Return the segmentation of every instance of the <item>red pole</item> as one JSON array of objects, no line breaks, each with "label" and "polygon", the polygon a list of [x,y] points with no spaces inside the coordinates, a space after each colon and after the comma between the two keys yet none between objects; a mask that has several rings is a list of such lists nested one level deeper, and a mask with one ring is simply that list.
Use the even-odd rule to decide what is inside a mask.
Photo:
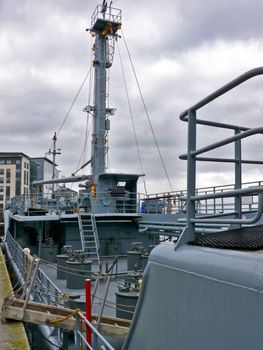
[{"label": "red pole", "polygon": [[[92,319],[91,318],[91,281],[90,279],[86,279],[85,281],[86,299],[86,318],[91,324]],[[91,347],[92,344],[92,333],[91,329],[87,324],[86,327],[86,340]],[[86,347],[87,350],[90,348]]]}]

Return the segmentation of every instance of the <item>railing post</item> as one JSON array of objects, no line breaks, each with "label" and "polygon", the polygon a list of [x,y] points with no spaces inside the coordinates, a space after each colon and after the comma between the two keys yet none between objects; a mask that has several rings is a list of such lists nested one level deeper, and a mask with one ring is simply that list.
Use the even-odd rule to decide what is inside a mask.
[{"label": "railing post", "polygon": [[100,328],[100,324],[104,309],[107,297],[110,284],[111,280],[111,275],[112,275],[114,266],[112,265],[110,269],[111,271],[109,272],[110,274],[108,274],[107,279],[105,291],[105,293],[104,297],[102,301],[100,313],[98,314],[97,327],[98,331]]},{"label": "railing post", "polygon": [[76,317],[76,333],[75,331],[76,337],[76,350],[79,350],[81,347],[81,339],[80,335],[81,329],[81,318],[79,314],[77,314]]},{"label": "railing post", "polygon": [[[34,259],[32,262],[32,267],[34,268],[32,272],[32,276],[29,276],[30,280],[28,287],[28,288],[29,289],[25,288],[26,295],[23,291],[23,293],[22,297],[26,296],[25,297],[25,301],[22,309],[21,316],[21,320],[23,320],[25,313],[26,308],[30,297],[31,292],[34,286],[40,261],[40,259],[38,258],[34,258]],[[25,286],[26,288],[26,283]]]},{"label": "railing post", "polygon": [[[241,189],[242,185],[242,171],[241,152],[241,139],[235,141],[235,189]],[[239,195],[235,197],[235,211],[237,212],[237,216],[240,220],[241,219],[242,215],[242,202],[241,204],[242,197]],[[236,129],[235,131],[235,135],[239,134],[241,133],[240,129]],[[238,225],[239,227],[242,225]]]},{"label": "railing post", "polygon": [[97,334],[94,333],[93,342],[93,347],[95,350],[99,350],[99,349],[103,350],[104,349],[106,350],[104,346],[102,345],[103,346],[99,347],[99,340]]},{"label": "railing post", "polygon": [[[222,196],[221,201],[221,212],[224,213],[224,199]],[[223,194],[223,189],[221,191]]]},{"label": "railing post", "polygon": [[187,240],[189,241],[194,239],[195,235],[195,224],[190,220],[195,217],[195,201],[191,200],[191,196],[195,196],[196,178],[196,157],[193,153],[196,149],[196,110],[188,110],[188,139],[187,172],[187,217],[188,235]]},{"label": "railing post", "polygon": [[[216,214],[216,200],[214,197],[213,202],[213,213]],[[213,188],[213,192],[215,195],[216,191],[216,189],[214,186]]]},{"label": "railing post", "polygon": [[46,282],[46,286],[47,300],[47,304],[49,305],[51,304],[51,300],[50,296],[51,298],[50,289],[50,282],[48,279]]},{"label": "railing post", "polygon": [[59,295],[58,296],[58,291],[59,290],[55,289],[55,304],[58,305]]},{"label": "railing post", "polygon": [[[86,299],[86,318],[90,323],[92,322],[91,315],[91,281],[90,279],[86,279],[85,281]],[[86,340],[91,347],[92,344],[92,332],[90,327],[86,323]],[[90,348],[86,347],[87,350]]]}]

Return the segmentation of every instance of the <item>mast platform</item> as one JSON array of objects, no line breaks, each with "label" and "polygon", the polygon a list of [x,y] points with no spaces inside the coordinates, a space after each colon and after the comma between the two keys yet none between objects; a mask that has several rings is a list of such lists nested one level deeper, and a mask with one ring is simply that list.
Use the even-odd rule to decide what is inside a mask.
[{"label": "mast platform", "polygon": [[[97,33],[101,33],[105,31],[111,30],[111,34],[115,34],[117,31],[121,26],[122,15],[121,14],[121,10],[116,8],[108,7],[107,4],[103,4],[105,5],[98,5],[95,10],[91,18],[91,29],[92,31]],[[108,31],[107,33],[104,34],[108,34]]]}]

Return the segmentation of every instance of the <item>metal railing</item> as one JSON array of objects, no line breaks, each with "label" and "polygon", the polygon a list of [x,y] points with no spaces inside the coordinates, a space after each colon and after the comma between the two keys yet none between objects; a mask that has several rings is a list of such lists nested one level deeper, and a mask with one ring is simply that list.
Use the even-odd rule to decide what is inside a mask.
[{"label": "metal railing", "polygon": [[[84,343],[90,350],[98,350],[102,349],[109,350],[115,350],[92,324],[85,317],[83,313],[79,312],[76,315],[76,349],[82,349]],[[40,268],[38,268],[37,275],[32,291],[31,296],[32,301],[36,301],[44,304],[53,305],[60,307],[64,306],[62,302],[64,294],[47,276]],[[9,231],[8,231],[5,238],[7,253],[12,263],[12,267],[16,270],[16,274],[20,277],[20,282],[22,285],[26,282],[28,271],[30,271],[30,265],[33,258],[30,254],[26,254],[20,245],[13,238]],[[92,330],[93,346],[89,345],[84,336],[82,328],[81,321],[84,321],[87,326]],[[58,339],[60,330],[59,330],[52,326],[46,326],[53,330],[52,335],[58,334]]]},{"label": "metal railing", "polygon": [[[110,344],[99,332],[86,318],[83,313],[79,312],[78,311],[77,318],[76,343],[81,345],[81,349],[85,344],[89,350],[115,350]],[[81,328],[81,320],[84,321],[85,325],[91,329],[92,333],[92,338],[93,346],[89,344],[85,337],[82,333]],[[100,341],[100,346],[99,344]]]},{"label": "metal railing", "polygon": [[16,269],[19,274],[21,278],[21,282],[24,283],[27,277],[27,275],[25,267],[24,255],[23,250],[21,247],[14,239],[11,235],[9,231],[8,230],[5,236],[6,248],[9,255],[12,260],[12,264],[14,269]]},{"label": "metal railing", "polygon": [[[179,191],[157,193],[148,195],[140,194],[140,202],[141,212],[146,213],[151,213],[174,214],[187,211],[187,190],[177,190]],[[214,198],[199,199],[196,204],[196,211],[200,214],[215,214],[230,213],[234,211],[235,207],[235,202],[233,198],[226,197],[222,197]],[[224,193],[235,189],[235,184],[228,184],[224,185],[195,188],[195,195],[206,195]],[[257,210],[258,206],[258,197],[254,192],[243,197],[242,204],[242,211],[246,211]],[[251,187],[261,186],[263,185],[263,181],[255,181],[251,182],[246,182],[241,185],[243,189]]]},{"label": "metal railing", "polygon": [[131,213],[140,213],[140,204],[141,200],[140,198],[140,194],[131,192],[125,190],[123,191],[113,193],[112,191],[98,192],[89,195],[90,204],[92,213],[117,213],[121,214],[126,213],[124,214]]},{"label": "metal railing", "polygon": [[103,9],[103,5],[97,5],[97,6],[91,18],[91,27],[93,27],[95,23],[98,19],[101,19],[105,20],[109,22],[121,23],[122,19],[122,14],[120,9],[114,8],[110,6],[105,5],[107,6],[104,8]]},{"label": "metal railing", "polygon": [[45,210],[49,212],[61,213],[62,212],[73,213],[79,205],[78,202],[78,196],[70,192],[66,192],[62,194],[56,194],[53,196],[49,193],[30,193],[10,198],[10,208],[13,213],[17,213],[21,215],[28,214],[30,209],[34,209],[35,213]]},{"label": "metal railing", "polygon": [[[37,274],[36,281],[32,294],[33,300],[43,303],[51,305],[57,304],[60,297],[63,293],[48,277],[39,267]],[[25,283],[27,278],[28,268],[31,262],[27,255],[25,254],[23,248],[16,242],[8,230],[6,237],[6,248],[12,260],[12,264],[21,278],[21,283]]]},{"label": "metal railing", "polygon": [[[263,75],[263,66],[249,71],[220,88],[197,103],[183,112],[180,116],[181,120],[188,122],[188,147],[187,154],[183,155],[179,158],[187,160],[187,241],[194,239],[195,233],[195,223],[200,222],[206,223],[211,222],[211,219],[197,217],[196,211],[197,203],[203,201],[223,199],[232,197],[234,201],[234,209],[233,214],[235,217],[234,222],[239,225],[244,224],[250,224],[255,222],[261,215],[262,204],[261,199],[256,200],[258,203],[258,211],[254,219],[242,219],[242,199],[245,196],[256,196],[263,191],[262,185],[250,187],[245,190],[242,187],[242,164],[248,164],[263,165],[262,161],[242,159],[241,150],[241,141],[250,136],[263,133],[263,127],[253,129],[236,125],[228,124],[205,120],[197,119],[197,111],[222,95],[248,80],[259,75]],[[235,181],[233,190],[220,193],[196,195],[196,161],[231,163],[234,164]],[[229,130],[233,130],[234,134],[232,137],[228,137],[218,142],[213,143],[201,148],[197,149],[196,144],[197,124],[220,128]],[[231,143],[234,143],[234,158],[222,158],[200,157],[201,154]],[[219,222],[230,223],[229,219],[213,219],[213,222]]]},{"label": "metal railing", "polygon": [[[22,215],[45,214],[45,210],[48,214],[54,213],[58,215],[77,213],[82,211],[94,213],[119,214],[135,213],[140,214],[174,214],[183,212],[186,213],[187,205],[187,190],[177,190],[179,191],[157,193],[153,194],[132,193],[128,192],[122,196],[111,195],[110,192],[98,192],[95,197],[92,193],[81,193],[79,197],[69,192],[62,195],[57,194],[53,199],[51,194],[35,193],[23,195],[11,198],[11,212]],[[196,202],[195,207],[199,214],[229,213],[235,210],[235,202],[233,198],[226,197],[222,196],[221,198],[211,198],[201,199]],[[224,185],[209,187],[195,188],[195,195],[206,195],[222,193],[235,189],[235,184]],[[241,203],[243,211],[250,210],[257,210],[258,204],[258,199],[255,193],[246,194]],[[263,185],[263,181],[243,183],[241,187],[244,188],[254,187]]]}]

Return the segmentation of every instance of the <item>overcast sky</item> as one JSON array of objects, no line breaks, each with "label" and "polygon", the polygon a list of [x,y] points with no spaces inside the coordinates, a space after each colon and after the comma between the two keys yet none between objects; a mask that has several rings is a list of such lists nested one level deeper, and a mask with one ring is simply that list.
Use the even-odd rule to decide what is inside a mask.
[{"label": "overcast sky", "polygon": [[[178,115],[184,110],[222,85],[248,70],[263,65],[263,0],[168,0],[164,1],[148,0],[114,0],[113,6],[122,9],[123,23],[121,37],[118,42],[126,77],[143,167],[149,192],[170,190],[149,126],[130,66],[124,43],[124,36],[128,46],[156,137],[174,190],[186,188],[186,162],[178,159],[180,154],[185,153],[187,144],[186,124],[180,121]],[[0,0],[0,125],[1,151],[23,152],[32,157],[44,156],[50,147],[54,131],[58,132],[66,114],[90,66],[92,36],[84,30],[90,27],[90,18],[97,4],[96,0]],[[140,173],[140,169],[117,49],[110,75],[110,106],[118,109],[115,115],[111,120],[109,171]],[[262,126],[263,94],[263,77],[257,77],[202,111],[200,117],[229,122],[251,127]],[[89,78],[82,90],[58,137],[58,145],[63,153],[56,159],[62,174],[68,176],[76,170],[85,141],[86,114],[81,111],[89,102]],[[198,186],[233,182],[233,167],[202,163],[198,168]],[[253,145],[251,140],[244,142],[243,153],[245,158],[262,159],[262,144],[260,136]],[[230,132],[224,133],[203,127],[198,138],[198,145],[204,145],[223,136],[231,136]],[[261,168],[245,167],[244,181],[263,179]],[[233,146],[225,148],[224,155],[233,157]],[[88,157],[91,148],[88,142],[86,153]]]}]

